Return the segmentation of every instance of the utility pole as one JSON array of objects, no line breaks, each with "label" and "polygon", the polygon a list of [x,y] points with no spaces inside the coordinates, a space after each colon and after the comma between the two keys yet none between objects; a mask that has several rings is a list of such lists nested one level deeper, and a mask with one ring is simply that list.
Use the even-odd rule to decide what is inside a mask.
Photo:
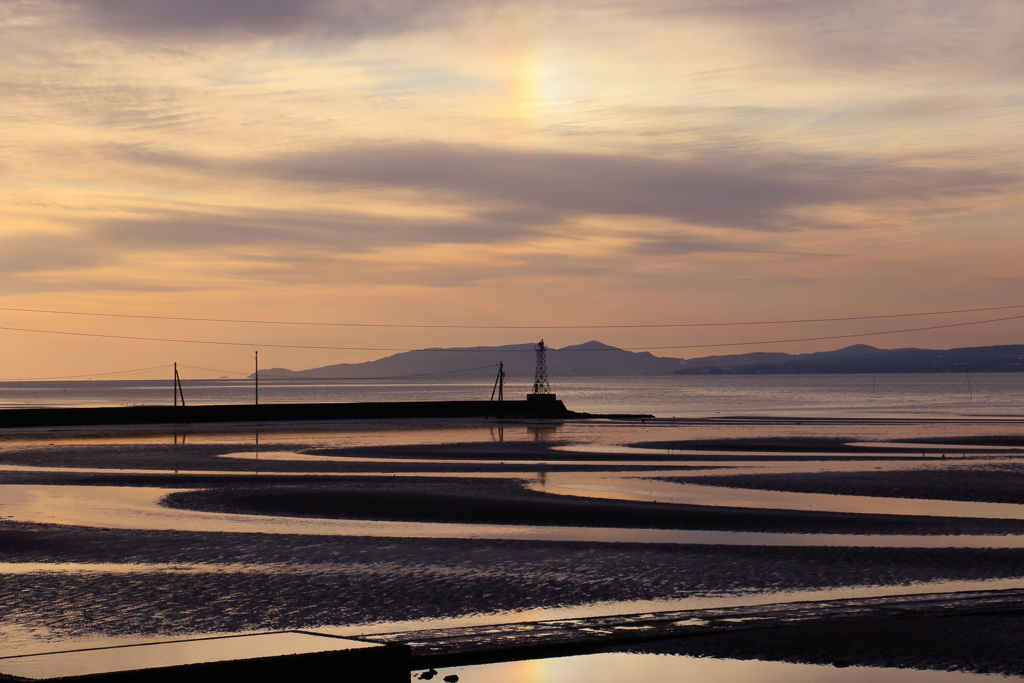
[{"label": "utility pole", "polygon": [[185,407],[185,402],[179,376],[177,369],[177,364],[175,361],[174,366],[174,405],[178,406],[178,398],[180,394],[182,407]]},{"label": "utility pole", "polygon": [[499,362],[499,368],[495,382],[494,388],[492,389],[491,402],[494,401],[495,392],[497,392],[499,405],[497,415],[498,418],[503,418],[503,389],[505,374],[503,368],[503,362]]},{"label": "utility pole", "polygon": [[499,362],[499,368],[495,383],[490,400],[494,401],[495,392],[497,392],[499,402],[503,401],[503,387],[505,374],[503,368],[503,362]]}]

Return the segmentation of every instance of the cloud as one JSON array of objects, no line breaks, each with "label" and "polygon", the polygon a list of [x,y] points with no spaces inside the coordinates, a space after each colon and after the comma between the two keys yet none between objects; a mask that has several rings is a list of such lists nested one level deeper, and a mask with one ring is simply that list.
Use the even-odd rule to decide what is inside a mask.
[{"label": "cloud", "polygon": [[698,153],[683,160],[522,150],[425,142],[387,142],[342,146],[331,150],[290,153],[246,163],[248,172],[327,189],[345,187],[402,188],[492,205],[497,210],[525,211],[567,219],[583,215],[652,216],[697,225],[767,231],[837,226],[833,223],[795,217],[801,209],[838,204],[934,202],[940,199],[965,201],[979,194],[996,193],[1020,183],[1018,174],[982,169],[947,170],[828,155],[774,155],[723,151]]},{"label": "cloud", "polygon": [[151,218],[123,219],[108,219],[91,229],[94,238],[109,246],[134,251],[236,249],[254,253],[272,246],[283,261],[305,250],[315,250],[321,254],[325,248],[338,253],[366,252],[383,248],[440,244],[483,244],[520,241],[545,234],[538,228],[517,223],[497,222],[476,219],[428,220],[404,219],[347,212],[325,213],[255,210],[233,214],[194,211],[165,212]]},{"label": "cloud", "polygon": [[763,46],[771,46],[776,55],[788,53],[813,70],[839,69],[857,72],[893,73],[905,69],[927,69],[933,77],[938,64],[946,65],[945,78],[954,73],[977,73],[978,69],[1016,75],[1024,64],[1024,54],[1019,50],[1024,22],[1024,5],[1014,0],[916,0],[912,2],[892,2],[888,0],[687,0],[647,0],[643,2],[603,2],[603,6],[648,19],[725,26],[744,32],[748,40],[755,39]]},{"label": "cloud", "polygon": [[96,265],[103,260],[102,250],[91,240],[82,234],[60,235],[33,233],[0,234],[0,270],[8,275],[75,269]]},{"label": "cloud", "polygon": [[698,253],[773,253],[775,250],[758,245],[699,236],[694,236],[682,234],[669,234],[641,233],[629,235],[633,242],[630,252],[645,255],[674,256]]},{"label": "cloud", "polygon": [[[444,221],[389,218],[349,212],[319,212],[248,210],[227,211],[214,207],[207,211],[152,211],[150,215],[133,218],[68,219],[66,234],[24,233],[0,236],[0,268],[8,275],[0,294],[51,291],[185,291],[236,282],[322,283],[339,278],[339,267],[346,277],[365,282],[417,283],[429,287],[466,286],[495,276],[494,267],[453,256],[441,266],[395,260],[392,250],[437,245],[470,246],[521,242],[546,236],[541,226],[469,217]],[[180,279],[170,285],[165,281],[169,274]],[[115,268],[120,279],[111,279],[110,269]]]},{"label": "cloud", "polygon": [[[375,36],[391,36],[432,26],[479,7],[482,3],[466,0],[287,0],[174,0],[59,0],[62,4],[79,13],[99,30],[142,38],[150,37],[195,40],[228,37],[279,37],[297,35],[360,39]],[[498,0],[484,0],[483,6],[498,4]]]}]

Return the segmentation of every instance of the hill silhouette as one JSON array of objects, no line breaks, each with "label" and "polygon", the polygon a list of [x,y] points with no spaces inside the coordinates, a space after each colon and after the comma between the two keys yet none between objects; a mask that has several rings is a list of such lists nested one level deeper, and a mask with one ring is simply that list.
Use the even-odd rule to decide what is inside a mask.
[{"label": "hill silhouette", "polygon": [[[761,352],[685,359],[656,356],[647,352],[633,352],[595,341],[547,350],[548,376],[557,377],[585,376],[589,377],[655,375],[796,374],[917,373],[942,372],[1024,372],[1024,345],[973,347],[946,350],[906,349],[884,349],[858,344],[833,351],[799,354]],[[299,371],[277,368],[260,371],[260,376],[266,378],[360,379],[456,374],[468,377],[494,376],[499,362],[503,362],[508,377],[533,377],[535,370],[535,343],[524,343],[501,346],[414,350],[363,363],[343,363]]]},{"label": "hill silhouette", "polygon": [[829,374],[971,372],[1024,372],[1024,345],[1012,345],[962,348],[947,350],[934,350],[911,348],[889,350],[858,344],[834,351],[792,355],[783,353],[771,354],[758,353],[724,356],[715,356],[688,360],[672,374]]},{"label": "hill silhouette", "polygon": [[[328,378],[341,379],[403,377],[457,372],[462,377],[494,376],[499,362],[503,362],[508,377],[534,377],[536,364],[534,342],[501,346],[419,350],[404,352],[369,362],[331,365],[302,371],[294,371],[277,368],[261,371],[259,376],[267,378]],[[551,376],[623,376],[653,374],[667,374],[681,367],[682,360],[672,358],[661,358],[648,353],[631,352],[594,341],[547,351],[547,369]]]}]

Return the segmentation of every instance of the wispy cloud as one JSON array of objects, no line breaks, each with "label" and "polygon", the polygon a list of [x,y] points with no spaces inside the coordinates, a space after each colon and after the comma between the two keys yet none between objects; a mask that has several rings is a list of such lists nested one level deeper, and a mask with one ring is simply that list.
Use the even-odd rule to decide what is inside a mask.
[{"label": "wispy cloud", "polygon": [[328,250],[339,253],[360,252],[407,246],[452,244],[483,244],[519,241],[544,234],[535,227],[501,220],[452,219],[447,221],[378,216],[348,212],[291,212],[260,209],[234,213],[182,211],[162,213],[151,217],[130,219],[124,218],[106,219],[89,231],[93,239],[101,241],[110,247],[136,251],[155,250],[187,251],[229,247],[255,253],[273,246],[284,259],[287,253],[307,249]]},{"label": "wispy cloud", "polygon": [[568,217],[583,215],[621,215],[656,216],[693,224],[763,231],[824,227],[795,217],[796,209],[842,203],[930,202],[940,198],[961,198],[1018,187],[1020,174],[986,169],[947,169],[912,166],[847,157],[747,154],[723,152],[676,159],[528,151],[422,142],[347,145],[330,150],[294,153],[255,161],[245,166],[250,171],[294,182],[328,187],[353,186],[409,188]]},{"label": "wispy cloud", "polygon": [[903,310],[1003,300],[1013,292],[1024,191],[1021,148],[1024,5],[1016,0],[549,0],[0,0],[0,269],[0,294],[32,301],[80,300],[98,308],[159,305],[192,312],[258,301],[294,317],[332,314],[341,299],[367,317],[491,315],[496,298],[524,312],[542,301],[553,318],[654,319],[703,313],[740,319],[753,310],[798,316],[843,306],[863,314],[898,304]]},{"label": "wispy cloud", "polygon": [[802,65],[808,69],[842,69],[854,72],[895,74],[908,71],[925,71],[931,76],[938,76],[937,64],[947,67],[942,76],[976,73],[978,68],[1010,75],[1018,72],[1024,60],[1018,46],[1024,14],[1024,6],[1013,0],[979,0],[967,3],[956,0],[917,0],[913,2],[891,2],[887,0],[740,0],[648,0],[644,2],[603,2],[603,6],[628,14],[719,26],[728,26],[773,51],[773,58],[789,54],[788,67]]},{"label": "wispy cloud", "polygon": [[178,0],[174,2],[159,0],[58,0],[66,7],[79,13],[83,19],[99,30],[140,38],[152,37],[197,40],[249,37],[314,36],[349,39],[397,35],[408,31],[428,28],[459,14],[478,9],[482,6],[499,4],[499,0],[486,0],[482,3],[462,0],[297,0],[282,2],[271,0]]},{"label": "wispy cloud", "polygon": [[0,234],[0,270],[10,277],[22,274],[42,271],[57,272],[95,266],[110,256],[88,234],[54,235],[21,233],[12,235]]}]

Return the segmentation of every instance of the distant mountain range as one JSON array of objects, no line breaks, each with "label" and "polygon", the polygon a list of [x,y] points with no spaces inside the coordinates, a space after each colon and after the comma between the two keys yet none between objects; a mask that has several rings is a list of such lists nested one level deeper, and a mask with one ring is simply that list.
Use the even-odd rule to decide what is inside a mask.
[{"label": "distant mountain range", "polygon": [[[379,378],[456,373],[460,376],[475,377],[496,375],[498,363],[503,362],[507,377],[534,377],[536,365],[535,344],[528,343],[505,346],[418,350],[400,353],[370,362],[332,365],[297,372],[278,368],[260,371],[260,376],[270,378]],[[549,348],[547,352],[547,368],[550,376],[617,376],[667,374],[683,366],[680,359],[660,358],[648,353],[634,353],[593,341],[584,344],[557,349]]]},{"label": "distant mountain range", "polygon": [[673,374],[848,374],[881,373],[986,372],[1024,372],[1024,345],[1012,345],[962,348],[947,350],[932,350],[911,348],[887,350],[865,345],[855,345],[834,351],[804,354],[760,353],[709,357],[687,360]]},{"label": "distant mountain range", "polygon": [[[684,360],[628,351],[595,341],[557,349],[549,348],[547,354],[548,377],[592,376],[770,374],[822,374],[972,372],[1024,372],[1024,345],[974,347],[948,350],[904,349],[887,350],[864,345],[855,345],[835,351],[804,354],[758,353],[706,357]],[[261,378],[373,379],[448,374],[471,377],[494,376],[499,362],[503,362],[508,377],[533,377],[535,372],[535,344],[530,343],[503,346],[420,350],[405,352],[363,363],[339,364],[299,371],[276,368],[260,371]]]}]

